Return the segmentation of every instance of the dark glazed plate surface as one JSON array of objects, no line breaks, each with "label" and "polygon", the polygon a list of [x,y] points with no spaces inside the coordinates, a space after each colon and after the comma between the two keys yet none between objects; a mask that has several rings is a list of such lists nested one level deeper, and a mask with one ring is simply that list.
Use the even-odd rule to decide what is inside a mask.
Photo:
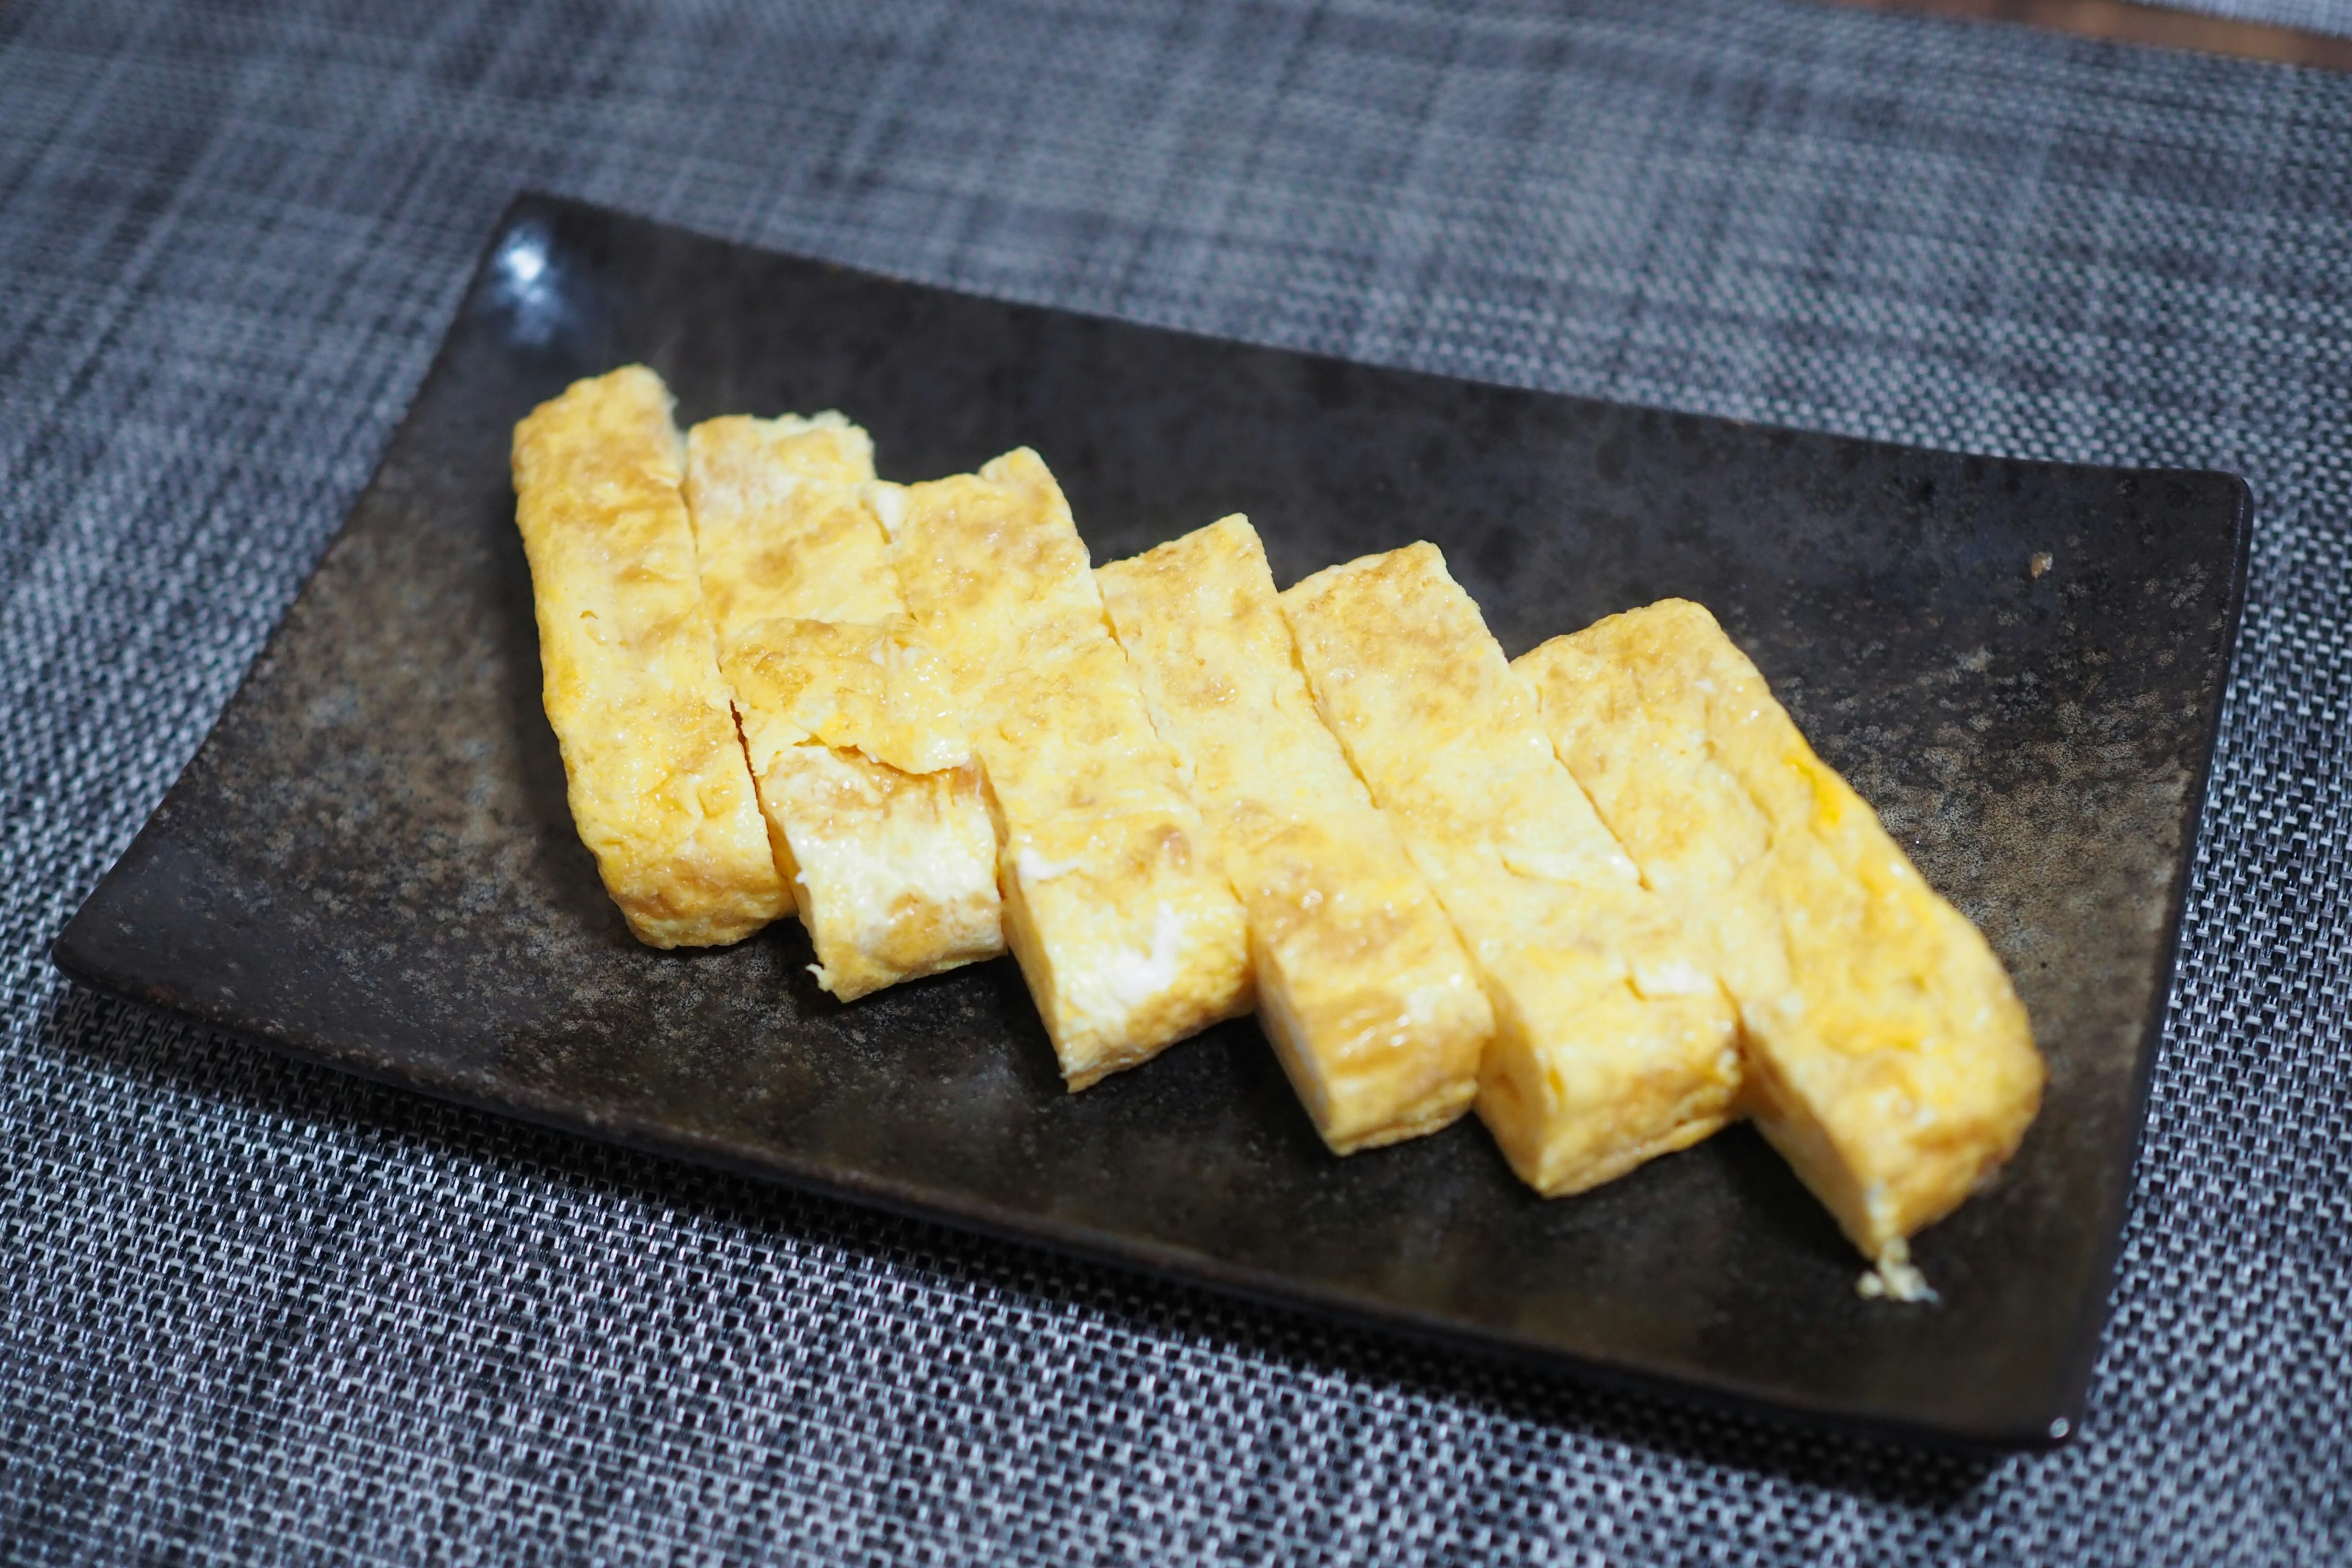
[{"label": "dark glazed plate surface", "polygon": [[[1467,384],[975,299],[721,243],[573,204],[525,197],[502,224],[428,380],[344,529],[193,763],[56,945],[70,975],[358,1072],[586,1132],[1276,1299],[1600,1373],[1872,1427],[1978,1443],[2044,1442],[2077,1416],[2105,1300],[2242,581],[2249,495],[2227,475],[2072,468],[1939,454]],[[2045,1110],[2000,1184],[1917,1242],[1941,1305],[1912,1310],[1857,1299],[1858,1258],[1759,1139],[1741,1128],[1581,1198],[1540,1202],[1513,1180],[1477,1124],[1341,1163],[1324,1153],[1253,1025],[1225,1026],[1078,1097],[1066,1095],[1017,973],[1006,960],[839,1006],[812,986],[805,938],[789,922],[726,952],[662,955],[631,941],[569,823],[556,745],[541,711],[535,629],[506,465],[510,426],[572,379],[640,359],[678,392],[681,418],[839,406],[872,428],[888,478],[929,478],[1031,443],[1060,475],[1097,561],[1126,554],[1239,509],[1263,531],[1279,580],[1423,536],[1439,542],[1509,652],[1666,594],[1707,603],[1940,888],[1981,924],[2015,974],[2053,1068]]]}]

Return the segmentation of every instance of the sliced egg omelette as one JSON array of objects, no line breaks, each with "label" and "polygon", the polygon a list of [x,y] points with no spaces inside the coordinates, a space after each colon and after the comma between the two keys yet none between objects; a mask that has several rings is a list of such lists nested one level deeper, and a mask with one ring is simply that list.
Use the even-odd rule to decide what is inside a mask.
[{"label": "sliced egg omelette", "polygon": [[1280,596],[1319,710],[1470,948],[1492,1001],[1497,1028],[1485,1057],[1476,1108],[1520,1178],[1548,1195],[1580,1192],[1707,1136],[1736,1113],[1740,1074],[1734,1011],[1705,961],[1600,820],[1541,729],[1535,695],[1510,669],[1470,596],[1452,579],[1436,547],[1422,543],[1323,570]]},{"label": "sliced egg omelette", "polygon": [[1438,1131],[1469,1109],[1494,1018],[1473,964],[1450,922],[1312,706],[1260,541],[1244,518],[1233,516],[1097,573],[1116,634],[1137,670],[1155,726],[1178,752],[1226,873],[1246,908],[1261,1024],[1327,1145],[1341,1154]]},{"label": "sliced egg omelette", "polygon": [[518,521],[531,571],[548,717],[560,742],[572,816],[609,891],[637,939],[658,948],[731,943],[759,929],[789,908],[739,741],[701,586],[683,486],[685,457],[667,390],[653,371],[635,365],[577,383],[518,423],[511,450]]},{"label": "sliced egg omelette", "polygon": [[882,525],[866,500],[875,474],[868,436],[835,412],[805,418],[722,417],[697,425],[689,435],[688,480],[703,590],[716,619],[721,658],[775,853],[816,953],[816,981],[842,1000],[1003,952],[993,834],[974,759],[949,694],[945,665],[923,645],[908,616]]},{"label": "sliced egg omelette", "polygon": [[1653,886],[1698,938],[1741,1009],[1748,1056],[1748,1096],[1758,1124],[1879,1269],[1880,1289],[1913,1297],[1925,1288],[1907,1262],[1906,1237],[1956,1207],[2012,1154],[2039,1105],[2045,1072],[2010,979],[1979,931],[1930,888],[1862,798],[1814,753],[1752,664],[1702,606],[1670,599],[1552,640],[1523,657],[1515,667],[1540,694],[1545,722],[1559,752]]},{"label": "sliced egg omelette", "polygon": [[1245,920],[1179,773],[1176,757],[1153,727],[1132,668],[1112,637],[1087,555],[1058,485],[1036,454],[1020,447],[971,474],[876,492],[908,604],[924,635],[945,657],[996,814],[1007,933],[1071,1089],[1081,1089],[1253,1005]]}]

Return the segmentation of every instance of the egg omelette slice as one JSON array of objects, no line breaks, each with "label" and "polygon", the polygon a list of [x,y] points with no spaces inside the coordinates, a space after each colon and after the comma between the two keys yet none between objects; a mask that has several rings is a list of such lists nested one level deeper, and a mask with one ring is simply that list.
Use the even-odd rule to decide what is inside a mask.
[{"label": "egg omelette slice", "polygon": [[667,389],[651,370],[634,365],[575,384],[517,424],[511,447],[518,522],[531,571],[548,717],[560,742],[573,819],[607,889],[638,940],[660,948],[735,942],[784,912],[789,900],[767,839],[717,659],[714,632],[702,595],[683,486],[684,455]]},{"label": "egg omelette slice", "polygon": [[1655,889],[1704,942],[1742,1012],[1748,1052],[1748,1092],[1758,1124],[1865,1254],[1879,1262],[1880,1289],[1914,1297],[1925,1288],[1908,1263],[1906,1237],[1956,1207],[2011,1156],[2037,1110],[2045,1074],[2024,1011],[2000,963],[1972,924],[1929,887],[1863,799],[1815,754],[1752,664],[1701,605],[1669,599],[1549,641],[1515,666],[1538,691],[1556,749]]},{"label": "egg omelette slice", "polygon": [[1539,721],[1536,695],[1513,674],[1469,595],[1452,579],[1436,547],[1422,542],[1324,570],[1280,596],[1319,711],[1470,948],[1494,1007],[1496,1032],[1484,1057],[1476,1108],[1520,1178],[1549,1196],[1582,1191],[1707,1136],[1736,1113],[1740,1075],[1735,1013],[1721,988],[1664,902],[1650,892],[1556,754]]},{"label": "egg omelette slice", "polygon": [[1438,1131],[1469,1109],[1494,1015],[1455,931],[1318,716],[1298,669],[1260,539],[1238,514],[1096,573],[1116,635],[1136,669],[1156,729],[1179,754],[1224,869],[1246,909],[1261,1025],[1327,1145],[1343,1154]]},{"label": "egg omelette slice", "polygon": [[1253,1005],[1245,919],[1181,778],[1176,757],[1154,729],[1132,668],[1112,637],[1087,554],[1057,483],[1036,453],[1019,447],[970,474],[877,492],[908,603],[923,633],[946,658],[997,818],[1007,938],[1026,978],[1069,1088],[1079,1090]]},{"label": "egg omelette slice", "polygon": [[845,1002],[898,982],[992,956],[1003,951],[993,836],[975,762],[947,693],[945,668],[922,644],[907,615],[882,526],[865,498],[874,476],[871,439],[837,412],[803,418],[719,417],[690,431],[687,480],[705,595],[716,618],[721,657],[776,858],[815,950],[817,984]]}]

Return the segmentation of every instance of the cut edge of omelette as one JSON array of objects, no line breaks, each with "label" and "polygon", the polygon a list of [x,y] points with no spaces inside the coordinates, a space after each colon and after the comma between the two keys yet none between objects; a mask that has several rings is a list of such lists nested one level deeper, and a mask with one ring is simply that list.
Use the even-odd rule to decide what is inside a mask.
[{"label": "cut edge of omelette", "polygon": [[672,419],[673,398],[655,372],[636,364],[576,382],[516,425],[511,455],[519,527],[530,565],[548,718],[560,741],[572,816],[606,888],[637,940],[658,948],[731,944],[766,925],[789,907],[736,731],[697,569],[694,538],[684,496],[685,445]]},{"label": "cut edge of omelette", "polygon": [[1313,706],[1260,541],[1245,519],[1236,513],[1139,555],[1096,570],[1114,632],[1135,669],[1156,729],[1177,753],[1224,869],[1246,911],[1262,1027],[1327,1147],[1342,1155],[1429,1134],[1455,1121],[1477,1096],[1480,1057],[1493,1031],[1493,1012],[1468,952]]},{"label": "cut edge of omelette", "polygon": [[[1907,1238],[1959,1205],[2011,1159],[2038,1109],[2046,1072],[2010,978],[1980,932],[1927,883],[1865,802],[1814,752],[1751,663],[1701,605],[1673,599],[1600,621],[1524,655],[1517,667],[1539,691],[1553,742],[1652,882],[1708,941],[1741,1010],[1748,1061],[1748,1101],[1757,1123],[1878,1269],[1864,1279],[1864,1292],[1916,1300],[1927,1289],[1909,1260]],[[1692,821],[1714,823],[1713,838],[1691,831]]]},{"label": "cut edge of omelette", "polygon": [[688,494],[694,511],[704,592],[719,623],[720,655],[774,856],[819,961],[809,967],[819,985],[843,1002],[1004,952],[993,830],[970,748],[945,687],[945,669],[907,616],[881,522],[866,501],[874,479],[871,438],[840,413],[725,417],[699,423],[688,436]]},{"label": "cut edge of omelette", "polygon": [[1735,1016],[1727,997],[1595,815],[1539,725],[1535,694],[1521,684],[1435,546],[1423,542],[1325,569],[1279,596],[1318,710],[1439,899],[1478,964],[1494,1006],[1496,1031],[1484,1056],[1476,1109],[1519,1178],[1549,1197],[1588,1190],[1709,1135],[1736,1115],[1740,1078]]},{"label": "cut edge of omelette", "polygon": [[1069,1089],[1079,1091],[1221,1020],[1249,1011],[1254,995],[1244,912],[1216,860],[1172,754],[1152,727],[1133,672],[1113,638],[1086,548],[1057,483],[1035,452],[1022,447],[970,473],[908,486],[874,485],[868,500],[886,527],[910,612],[953,671],[960,711],[967,715],[997,828],[1006,940],[1024,975]]},{"label": "cut edge of omelette", "polygon": [[887,986],[996,956],[1005,951],[996,877],[996,838],[970,745],[947,697],[941,663],[903,616],[882,626],[778,618],[744,628],[728,644],[721,665],[735,694],[747,754],[778,858],[819,961],[810,967],[820,986],[846,1003]]}]

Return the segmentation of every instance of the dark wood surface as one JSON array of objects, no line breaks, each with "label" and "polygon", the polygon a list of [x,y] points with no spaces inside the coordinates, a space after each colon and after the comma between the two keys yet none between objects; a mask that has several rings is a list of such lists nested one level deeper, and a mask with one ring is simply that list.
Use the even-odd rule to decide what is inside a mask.
[{"label": "dark wood surface", "polygon": [[2094,38],[2337,70],[2352,69],[2352,38],[2116,0],[1827,0],[1858,8],[2040,27]]}]

